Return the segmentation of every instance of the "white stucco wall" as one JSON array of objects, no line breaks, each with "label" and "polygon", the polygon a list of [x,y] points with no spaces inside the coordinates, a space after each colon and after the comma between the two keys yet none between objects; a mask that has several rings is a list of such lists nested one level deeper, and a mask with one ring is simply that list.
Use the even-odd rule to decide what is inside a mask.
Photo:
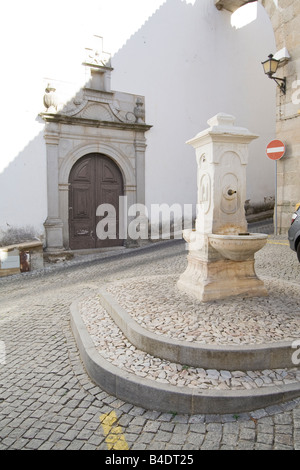
[{"label": "white stucco wall", "polygon": [[51,5],[44,0],[17,0],[1,6],[3,22],[0,33],[2,47],[1,59],[4,66],[1,78],[2,91],[0,121],[1,135],[0,174],[0,230],[6,230],[8,226],[33,226],[38,234],[43,234],[43,224],[47,216],[46,183],[46,152],[43,135],[44,123],[37,115],[43,111],[42,100],[46,83],[51,80],[59,80],[69,97],[86,82],[85,69],[81,64],[84,57],[84,48],[89,46],[89,38],[94,34],[104,36],[104,50],[112,53],[112,89],[146,96],[146,121],[154,127],[147,133],[148,145],[146,157],[146,198],[148,206],[152,203],[196,203],[196,167],[193,149],[184,143],[207,126],[207,119],[220,111],[236,115],[239,124],[262,136],[252,147],[248,173],[248,197],[255,201],[274,193],[273,166],[262,153],[266,143],[273,136],[275,109],[275,88],[263,75],[260,63],[275,47],[271,25],[265,11],[260,6],[258,20],[236,31],[231,25],[229,12],[217,12],[212,0],[92,0],[65,2],[52,0]]},{"label": "white stucco wall", "polygon": [[37,116],[44,110],[43,97],[46,83],[59,81],[59,92],[66,98],[71,97],[86,82],[85,69],[82,65],[85,55],[85,48],[91,46],[93,34],[104,36],[104,49],[111,53],[117,51],[132,33],[137,30],[164,0],[84,0],[63,1],[52,0],[50,5],[46,0],[14,0],[14,2],[6,2],[1,5],[1,17],[2,21],[0,30],[1,52],[1,87],[2,91],[0,120],[1,138],[0,169],[0,235],[10,227],[32,226],[40,236],[44,233],[43,224],[47,216],[46,165],[46,150],[43,136],[44,122]]},{"label": "white stucco wall", "polygon": [[196,199],[196,167],[194,151],[184,143],[200,131],[208,127],[207,120],[219,112],[225,112],[236,116],[238,125],[246,127],[261,137],[251,145],[247,176],[248,180],[247,197],[253,202],[263,201],[265,196],[273,196],[275,176],[272,163],[266,158],[264,150],[268,142],[275,134],[275,89],[263,74],[261,62],[275,47],[271,23],[264,9],[258,4],[257,20],[239,29],[231,26],[231,13],[217,11],[212,0],[199,0],[193,5],[180,0],[168,0],[112,58],[115,69],[112,79],[112,87],[130,92],[136,91],[146,96],[146,119],[154,128],[147,134],[148,144],[146,159],[146,198],[148,206],[152,203],[194,203]]}]

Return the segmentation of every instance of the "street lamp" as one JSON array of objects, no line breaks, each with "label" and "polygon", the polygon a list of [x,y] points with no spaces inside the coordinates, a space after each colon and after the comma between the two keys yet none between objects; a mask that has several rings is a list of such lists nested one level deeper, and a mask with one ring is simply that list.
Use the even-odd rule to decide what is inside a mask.
[{"label": "street lamp", "polygon": [[271,79],[275,80],[275,81],[283,93],[284,94],[286,94],[286,77],[282,79],[282,78],[275,77],[273,76],[277,71],[279,63],[279,60],[275,59],[274,58],[273,54],[270,54],[267,60],[263,62],[262,63],[264,70],[265,74]]}]

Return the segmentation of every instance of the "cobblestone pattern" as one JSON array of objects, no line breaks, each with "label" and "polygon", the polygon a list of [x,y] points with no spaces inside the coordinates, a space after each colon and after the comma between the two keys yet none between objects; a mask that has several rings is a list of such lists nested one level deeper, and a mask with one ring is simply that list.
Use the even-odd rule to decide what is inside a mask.
[{"label": "cobblestone pattern", "polygon": [[[291,450],[300,448],[300,400],[240,415],[178,415],[171,410],[167,413],[146,410],[121,401],[103,391],[92,383],[82,365],[70,327],[69,307],[71,302],[89,294],[93,295],[99,287],[113,280],[147,275],[151,272],[169,275],[175,273],[178,259],[187,255],[183,244],[166,244],[159,249],[148,249],[131,256],[108,258],[83,264],[71,264],[64,268],[52,268],[42,273],[31,273],[0,280],[0,341],[5,344],[5,364],[0,364],[0,450],[13,449],[107,450],[107,445],[99,417],[114,410],[130,450],[138,450],[257,449],[280,449]],[[259,270],[278,279],[290,279],[299,284],[300,269],[295,256],[286,245],[268,245],[258,259]]]},{"label": "cobblestone pattern", "polygon": [[[164,360],[142,351],[134,347],[118,327],[109,314],[101,305],[98,296],[85,299],[79,305],[79,311],[92,340],[99,354],[109,362],[123,370],[141,377],[158,382],[182,387],[183,386],[196,389],[241,390],[274,386],[281,386],[285,384],[298,383],[300,379],[300,368],[253,371],[234,371],[197,368]],[[165,321],[166,314],[162,311],[163,318],[160,323]],[[206,318],[207,324],[210,321]],[[231,327],[231,331],[235,328]]]},{"label": "cobblestone pattern", "polygon": [[300,286],[284,281],[265,280],[265,285],[269,293],[269,297],[263,297],[227,299],[203,303],[179,291],[176,286],[178,275],[168,276],[156,276],[131,280],[111,283],[106,289],[138,324],[147,330],[165,337],[201,344],[234,345],[240,344],[251,345],[263,344],[282,341],[292,341],[300,337],[300,323],[299,308]]}]

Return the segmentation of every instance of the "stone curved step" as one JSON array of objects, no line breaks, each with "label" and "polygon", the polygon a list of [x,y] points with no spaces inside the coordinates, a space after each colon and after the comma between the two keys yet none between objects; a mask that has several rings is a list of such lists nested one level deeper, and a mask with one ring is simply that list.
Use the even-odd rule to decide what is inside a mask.
[{"label": "stone curved step", "polygon": [[[122,364],[116,365],[106,358],[99,351],[96,346],[95,340],[89,332],[86,324],[83,320],[82,304],[73,303],[71,307],[71,325],[82,359],[88,373],[94,382],[109,393],[125,401],[148,409],[166,412],[174,412],[188,414],[196,414],[203,413],[216,414],[246,412],[284,402],[300,396],[299,371],[286,371],[287,376],[292,373],[292,378],[279,384],[275,381],[270,385],[253,388],[246,388],[232,384],[230,389],[222,389],[219,385],[222,381],[214,383],[212,378],[212,386],[208,388],[201,388],[196,385],[188,386],[174,385],[163,379],[150,379],[147,375],[143,377],[127,370]],[[112,345],[114,335],[107,331],[104,323],[102,335],[106,333]],[[234,376],[234,372],[222,371],[221,376],[226,381],[226,372]],[[102,313],[97,319],[98,327],[103,318]],[[85,308],[89,309],[88,303]],[[108,321],[112,321],[109,317]]]},{"label": "stone curved step", "polygon": [[115,322],[132,344],[139,349],[157,357],[174,362],[194,367],[201,367],[205,369],[222,369],[235,371],[240,370],[244,371],[253,370],[277,369],[294,367],[293,360],[293,341],[282,341],[275,343],[264,344],[240,345],[235,346],[227,345],[207,345],[185,341],[178,340],[153,333],[140,326],[117,301],[113,296],[104,289],[99,290],[101,304],[111,316]]}]

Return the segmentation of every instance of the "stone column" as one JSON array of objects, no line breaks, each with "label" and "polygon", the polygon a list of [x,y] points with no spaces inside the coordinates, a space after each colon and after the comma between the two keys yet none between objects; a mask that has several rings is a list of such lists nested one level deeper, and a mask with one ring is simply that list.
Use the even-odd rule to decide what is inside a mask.
[{"label": "stone column", "polygon": [[60,210],[61,218],[63,226],[63,245],[67,250],[69,247],[69,192],[70,184],[68,183],[60,183],[59,186],[59,192]]},{"label": "stone column", "polygon": [[133,248],[139,246],[139,244],[137,240],[133,240],[129,235],[128,230],[130,223],[134,220],[134,216],[130,216],[129,213],[129,209],[136,204],[137,204],[136,193],[137,195],[137,190],[136,186],[128,185],[126,185],[124,189],[125,195],[124,203],[127,204],[123,206],[124,214],[124,218],[123,222],[126,233],[124,232],[123,234],[125,238],[125,246],[128,248]]},{"label": "stone column", "polygon": [[137,204],[145,204],[145,154],[146,148],[145,139],[143,136],[136,139],[135,143],[136,165],[136,175],[137,197]]},{"label": "stone column", "polygon": [[46,233],[46,251],[60,251],[64,249],[63,242],[63,224],[60,217],[59,206],[58,158],[59,154],[58,149],[59,140],[58,129],[58,124],[51,123],[46,126],[44,138],[46,142],[47,160],[47,197],[48,215],[44,225]]}]

